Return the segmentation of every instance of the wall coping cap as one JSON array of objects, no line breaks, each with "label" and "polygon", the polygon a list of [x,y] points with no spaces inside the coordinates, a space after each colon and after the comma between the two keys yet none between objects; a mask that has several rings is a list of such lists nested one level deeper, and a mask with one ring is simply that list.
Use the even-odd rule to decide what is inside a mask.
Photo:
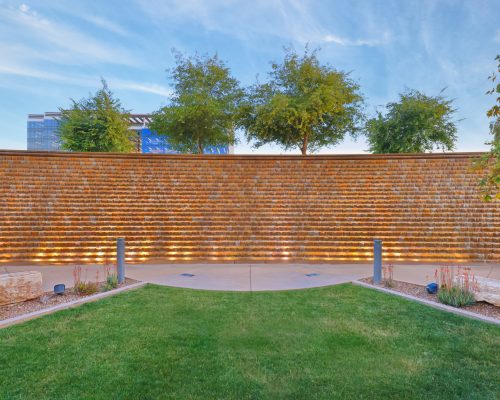
[{"label": "wall coping cap", "polygon": [[130,153],[102,153],[98,152],[92,153],[66,152],[42,151],[10,150],[0,150],[0,157],[8,156],[25,157],[69,158],[83,158],[136,159],[168,159],[203,160],[312,160],[380,160],[403,159],[445,159],[468,158],[476,158],[486,154],[483,152],[465,152],[443,153],[425,153],[391,154],[339,154],[317,155],[243,155],[185,154],[152,154]]}]

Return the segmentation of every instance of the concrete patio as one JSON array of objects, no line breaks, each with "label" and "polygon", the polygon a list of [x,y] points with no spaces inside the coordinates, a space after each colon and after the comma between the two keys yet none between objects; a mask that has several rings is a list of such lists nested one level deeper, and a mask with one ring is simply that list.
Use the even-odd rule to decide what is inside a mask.
[{"label": "concrete patio", "polygon": [[[165,264],[161,265],[149,264],[137,264],[126,266],[126,276],[136,280],[162,285],[198,289],[214,290],[245,291],[289,290],[340,284],[372,275],[372,264]],[[50,291],[56,283],[64,283],[68,287],[73,287],[73,266],[1,266],[0,273],[15,272],[34,270],[42,271],[44,290]],[[433,280],[436,265],[413,264],[395,264],[394,269],[394,279],[419,284],[425,284]],[[475,275],[500,279],[500,264],[479,264],[471,266]],[[91,281],[96,279],[96,274],[99,273],[99,280],[104,280],[104,266],[96,265],[83,266],[82,278]]]}]

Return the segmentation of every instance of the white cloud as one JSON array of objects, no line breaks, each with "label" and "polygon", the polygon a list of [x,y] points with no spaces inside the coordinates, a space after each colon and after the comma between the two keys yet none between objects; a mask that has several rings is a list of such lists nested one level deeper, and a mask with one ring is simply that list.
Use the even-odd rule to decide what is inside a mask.
[{"label": "white cloud", "polygon": [[[345,35],[340,36],[331,32],[330,28],[325,27],[317,16],[317,6],[306,1],[298,0],[259,0],[240,2],[229,2],[221,0],[202,1],[198,0],[173,0],[169,2],[162,0],[135,0],[147,16],[157,23],[160,28],[170,20],[193,20],[208,30],[223,33],[250,42],[258,35],[271,35],[280,38],[286,42],[309,43],[315,44],[328,43],[334,43],[344,46],[376,46],[385,44],[390,41],[390,34],[386,32],[380,38],[377,31],[373,38],[365,39],[349,38]],[[371,18],[369,14],[362,17]]]},{"label": "white cloud", "polygon": [[59,62],[59,56],[63,62],[72,59],[74,63],[85,64],[100,62],[125,65],[137,65],[139,61],[124,48],[117,46],[108,45],[79,31],[74,28],[49,19],[42,16],[25,4],[21,4],[18,8],[8,8],[0,9],[0,20],[4,27],[11,25],[10,29],[18,31],[23,35],[27,36],[30,47],[36,50],[42,48],[53,55],[52,61]]},{"label": "white cloud", "polygon": [[110,86],[115,88],[136,91],[147,93],[155,94],[161,96],[167,97],[171,96],[172,92],[169,88],[161,85],[150,83],[131,81],[126,81],[115,79],[110,79],[109,82]]},{"label": "white cloud", "polygon": [[23,3],[23,4],[20,5],[19,8],[20,11],[25,13],[28,12],[29,12],[30,8],[29,6]]},{"label": "white cloud", "polygon": [[0,74],[4,74],[34,78],[55,81],[66,81],[61,75],[27,67],[10,62],[8,63],[4,60],[0,65]]},{"label": "white cloud", "polygon": [[[43,5],[45,8],[62,15],[80,19],[97,27],[119,35],[129,37],[133,34],[113,19],[107,18],[101,15],[103,9],[102,4],[98,3],[98,7],[92,7],[91,1],[79,2],[71,0],[44,0]],[[19,7],[19,11],[26,12],[33,11],[28,5],[23,3]],[[116,9],[113,9],[115,19],[118,14]]]},{"label": "white cloud", "polygon": [[[72,26],[47,18],[23,3],[17,7],[6,7],[0,10],[0,39],[5,39],[9,32],[17,33],[8,40],[0,40],[0,75],[34,79],[42,81],[55,82],[62,85],[77,86],[92,90],[99,86],[99,77],[106,69],[101,64],[116,64],[130,66],[143,65],[136,62],[140,59],[121,47],[108,44],[85,34]],[[111,88],[127,91],[141,92],[166,97],[172,92],[166,87],[155,83],[114,78],[106,73]],[[119,25],[99,16],[91,16],[81,13],[77,17],[121,35],[130,34]],[[16,90],[28,89],[32,83],[23,79],[18,79],[17,82],[11,81]],[[9,85],[8,79],[3,79],[3,86]],[[95,71],[95,74],[88,73],[88,67]],[[67,68],[67,64],[76,66],[71,69]]]},{"label": "white cloud", "polygon": [[[10,62],[9,64],[5,63],[0,64],[0,74],[12,75],[49,81],[59,82],[65,84],[89,88],[93,88],[99,86],[99,77],[90,75],[68,75],[48,72],[42,69],[29,68]],[[107,80],[111,89],[117,89],[140,92],[158,95],[164,97],[169,97],[172,93],[170,89],[162,85],[147,82],[123,80],[111,77]]]},{"label": "white cloud", "polygon": [[88,15],[80,13],[74,15],[78,17],[93,24],[98,27],[123,36],[131,36],[131,33],[124,28],[120,25],[106,18],[100,16],[92,15]]},{"label": "white cloud", "polygon": [[370,47],[382,45],[388,43],[390,40],[390,34],[386,33],[379,39],[356,39],[354,40],[337,36],[336,35],[328,34],[323,37],[323,41],[327,43],[334,43],[343,46],[370,46]]}]

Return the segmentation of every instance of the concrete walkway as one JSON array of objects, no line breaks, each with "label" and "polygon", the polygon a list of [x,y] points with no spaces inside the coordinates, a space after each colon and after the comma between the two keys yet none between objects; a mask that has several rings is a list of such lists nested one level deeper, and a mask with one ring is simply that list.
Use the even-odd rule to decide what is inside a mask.
[{"label": "concrete walkway", "polygon": [[[144,264],[142,265],[127,265],[126,270],[126,276],[137,280],[161,285],[211,290],[250,291],[281,290],[297,289],[333,285],[347,282],[372,275],[372,264],[170,264],[162,265]],[[56,283],[64,283],[68,287],[73,287],[73,266],[1,266],[0,273],[35,270],[42,271],[44,290],[50,291]],[[394,265],[394,279],[419,284],[424,284],[433,281],[436,265],[411,264],[413,265]],[[483,265],[472,266],[474,274],[500,280],[500,265]],[[98,272],[98,280],[104,280],[105,273],[102,266],[91,265],[83,267],[82,279],[95,280]]]},{"label": "concrete walkway", "polygon": [[366,267],[351,268],[346,266],[324,265],[314,265],[296,264],[292,265],[280,264],[241,264],[225,265],[194,264],[190,265],[129,267],[127,275],[135,279],[140,277],[146,281],[162,285],[201,289],[243,291],[256,291],[298,289],[339,284],[347,282],[367,276]]}]

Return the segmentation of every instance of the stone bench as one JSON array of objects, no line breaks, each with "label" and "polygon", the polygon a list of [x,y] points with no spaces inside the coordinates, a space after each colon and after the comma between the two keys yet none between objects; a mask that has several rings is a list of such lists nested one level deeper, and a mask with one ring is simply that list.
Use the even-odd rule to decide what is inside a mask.
[{"label": "stone bench", "polygon": [[10,304],[25,301],[39,297],[43,294],[42,283],[42,276],[41,272],[35,271],[28,271],[24,272],[10,273],[0,275],[0,305]]}]

